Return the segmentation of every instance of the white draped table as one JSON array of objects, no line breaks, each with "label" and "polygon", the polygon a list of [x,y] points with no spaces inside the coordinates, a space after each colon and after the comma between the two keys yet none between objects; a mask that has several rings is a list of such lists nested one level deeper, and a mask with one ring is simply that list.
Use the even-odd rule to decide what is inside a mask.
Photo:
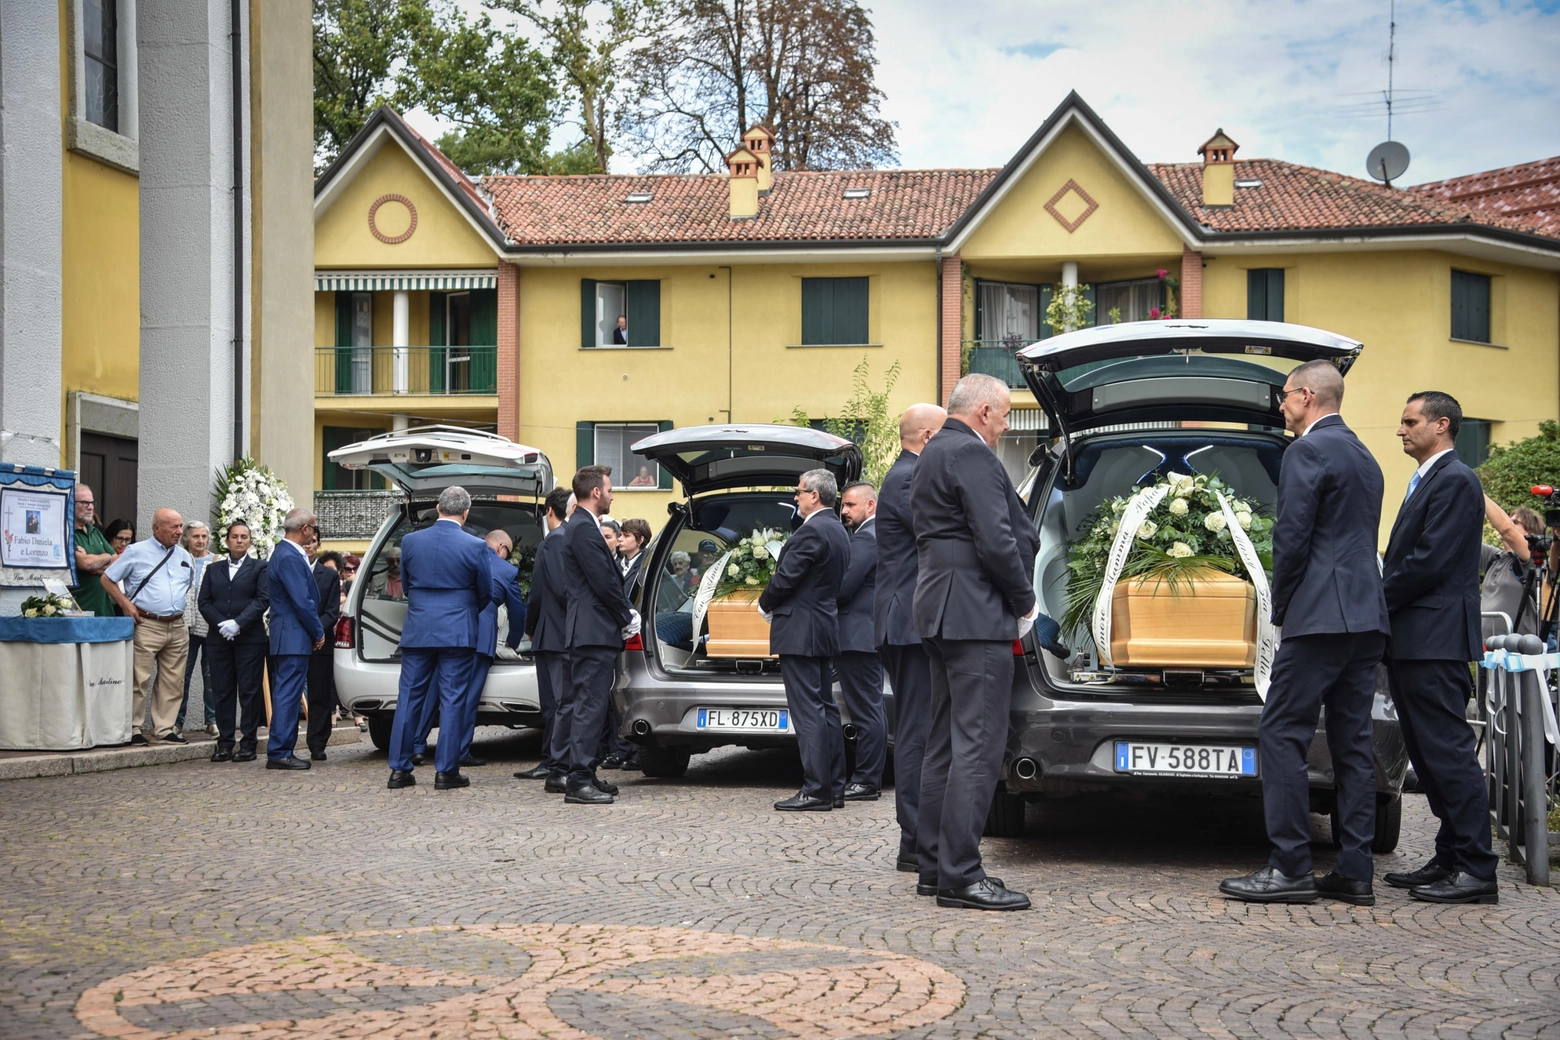
[{"label": "white draped table", "polygon": [[71,750],[128,743],[132,733],[133,649],[134,622],[128,618],[0,618],[0,750]]}]

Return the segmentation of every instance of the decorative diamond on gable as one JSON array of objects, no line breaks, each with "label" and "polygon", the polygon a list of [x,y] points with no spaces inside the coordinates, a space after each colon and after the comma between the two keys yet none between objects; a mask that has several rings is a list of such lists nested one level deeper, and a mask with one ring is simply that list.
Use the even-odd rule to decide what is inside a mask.
[{"label": "decorative diamond on gable", "polygon": [[1098,203],[1073,180],[1069,179],[1051,198],[1043,207],[1071,234],[1098,208]]}]

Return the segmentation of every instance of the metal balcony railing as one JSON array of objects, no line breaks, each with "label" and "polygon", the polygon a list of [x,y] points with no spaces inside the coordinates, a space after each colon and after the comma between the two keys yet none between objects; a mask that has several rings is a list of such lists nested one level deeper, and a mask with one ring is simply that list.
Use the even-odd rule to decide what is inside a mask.
[{"label": "metal balcony railing", "polygon": [[316,349],[315,395],[349,396],[354,395],[459,395],[496,393],[496,345],[442,347],[325,347]]},{"label": "metal balcony railing", "polygon": [[966,361],[964,374],[986,374],[1004,380],[1009,387],[1022,389],[1027,386],[1014,357],[1016,350],[1028,345],[1030,341],[1010,340],[964,340],[961,345]]}]

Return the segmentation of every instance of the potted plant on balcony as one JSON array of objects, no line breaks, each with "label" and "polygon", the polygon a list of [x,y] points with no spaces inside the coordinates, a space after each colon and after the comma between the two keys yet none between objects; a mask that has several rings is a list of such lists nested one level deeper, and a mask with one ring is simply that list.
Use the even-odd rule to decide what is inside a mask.
[{"label": "potted plant on balcony", "polygon": [[766,528],[753,531],[739,539],[711,570],[714,588],[705,613],[709,634],[705,647],[707,656],[725,658],[769,658],[769,625],[758,612],[757,600],[774,575],[779,554],[788,536],[784,532]]},{"label": "potted plant on balcony", "polygon": [[1063,630],[1075,632],[1084,627],[1094,641],[1101,667],[1257,668],[1259,656],[1269,654],[1267,573],[1272,559],[1272,520],[1215,476],[1172,474],[1107,502],[1085,522],[1083,536],[1071,545]]}]

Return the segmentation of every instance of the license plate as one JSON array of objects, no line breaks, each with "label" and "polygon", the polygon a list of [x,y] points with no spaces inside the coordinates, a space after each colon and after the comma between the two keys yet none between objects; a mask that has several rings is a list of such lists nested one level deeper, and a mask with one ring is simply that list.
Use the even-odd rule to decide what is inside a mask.
[{"label": "license plate", "polygon": [[1242,778],[1258,776],[1256,749],[1252,747],[1161,744],[1118,741],[1115,745],[1115,770],[1122,774]]},{"label": "license plate", "polygon": [[702,730],[723,730],[769,732],[789,732],[788,710],[723,709],[716,708],[698,708],[696,727]]}]

